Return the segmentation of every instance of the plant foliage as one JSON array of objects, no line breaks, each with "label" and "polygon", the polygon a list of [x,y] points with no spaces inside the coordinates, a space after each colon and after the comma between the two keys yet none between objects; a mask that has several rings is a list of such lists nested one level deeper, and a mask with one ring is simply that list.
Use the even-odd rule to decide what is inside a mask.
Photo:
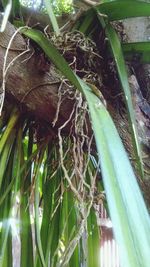
[{"label": "plant foliage", "polygon": [[[74,87],[75,93],[82,99],[81,94],[87,102],[90,120],[95,138],[98,156],[94,155],[98,163],[97,168],[93,164],[90,148],[91,140],[86,143],[90,144],[85,152],[80,137],[63,137],[62,132],[64,125],[59,128],[57,138],[52,141],[49,135],[41,141],[36,137],[34,123],[11,106],[4,107],[0,121],[0,220],[1,224],[0,233],[0,267],[13,267],[13,259],[12,248],[15,244],[14,234],[15,230],[20,243],[20,266],[49,267],[70,267],[75,266],[100,267],[100,230],[97,219],[96,205],[100,204],[95,199],[96,193],[100,201],[104,185],[109,213],[112,221],[115,237],[119,246],[119,251],[122,267],[149,267],[150,227],[149,215],[134,173],[126,152],[111,117],[102,101],[98,88],[83,81],[72,69],[57,49],[43,33],[27,27],[21,30],[22,34],[36,42],[61,73]],[[103,28],[108,39],[116,66],[126,101],[136,158],[141,176],[143,176],[142,163],[131,96],[125,64],[124,55],[132,56],[132,51],[140,52],[141,57],[144,62],[149,50],[149,43],[129,44],[121,44],[115,30],[110,23],[111,21],[131,17],[150,15],[150,4],[144,1],[104,1],[96,7],[90,8],[74,27],[86,34],[91,34],[98,27]],[[54,30],[58,36],[59,31],[55,16],[49,1],[45,1],[48,13]],[[8,16],[6,16],[1,29],[5,28]],[[99,179],[99,167],[100,167],[103,183]],[[82,100],[82,110],[85,102]],[[80,123],[85,118],[81,116]]]}]

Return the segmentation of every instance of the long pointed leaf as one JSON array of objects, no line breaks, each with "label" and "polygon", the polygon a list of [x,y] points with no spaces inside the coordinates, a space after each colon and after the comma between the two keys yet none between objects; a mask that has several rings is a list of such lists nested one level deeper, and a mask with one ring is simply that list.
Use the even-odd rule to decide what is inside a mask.
[{"label": "long pointed leaf", "polygon": [[150,3],[134,0],[114,0],[107,2],[99,4],[101,5],[96,6],[96,10],[107,16],[108,16],[109,21],[125,19],[126,18],[135,17],[150,16]]},{"label": "long pointed leaf", "polygon": [[[27,163],[28,174],[25,180],[24,176],[25,172],[20,172],[21,167],[24,163],[24,160],[25,156],[23,152],[22,141],[22,130],[20,130],[24,127],[21,127],[21,129],[19,129],[18,136],[18,161],[16,165],[17,165],[17,175],[16,173],[17,178],[22,180],[20,181],[22,181],[20,185],[21,189],[20,204],[20,217],[21,231],[20,235],[21,247],[21,253],[20,257],[21,267],[32,266],[34,261],[33,256],[33,247],[31,218],[30,217],[30,211],[29,196],[30,198],[29,192],[30,194],[29,189],[31,186],[31,171],[32,163]],[[29,130],[29,134],[28,153],[28,159],[32,153],[33,138]]]},{"label": "long pointed leaf", "polygon": [[34,203],[35,209],[35,228],[36,240],[39,257],[42,265],[42,267],[46,267],[45,259],[44,256],[43,251],[41,238],[40,234],[40,230],[39,213],[39,181],[40,173],[40,169],[42,162],[44,153],[44,149],[42,149],[39,160],[37,166],[35,177],[35,199]]},{"label": "long pointed leaf", "polygon": [[98,17],[104,28],[110,44],[115,61],[118,72],[119,77],[124,94],[127,108],[131,131],[132,138],[134,149],[135,154],[138,165],[138,169],[141,176],[142,177],[144,176],[141,152],[139,143],[135,117],[132,101],[129,83],[128,80],[127,72],[124,59],[120,41],[117,35],[117,34],[111,25],[111,24],[106,21],[99,15],[98,16]]},{"label": "long pointed leaf", "polygon": [[93,94],[87,89],[86,96],[89,106],[92,123],[100,159],[103,178],[105,188],[108,202],[109,210],[113,224],[115,236],[119,246],[120,256],[122,262],[122,266],[135,267],[149,267],[149,256],[150,238],[149,234],[150,228],[150,219],[134,174],[115,127],[108,113],[105,109],[102,104],[98,104]]},{"label": "long pointed leaf", "polygon": [[14,109],[11,115],[11,117],[8,124],[7,125],[7,126],[4,133],[3,134],[0,140],[0,153],[1,153],[7,139],[11,133],[12,130],[17,122],[19,118],[19,111],[18,111],[15,109]]},{"label": "long pointed leaf", "polygon": [[[123,266],[134,267],[149,267],[150,227],[150,219],[141,193],[128,158],[113,122],[110,117],[110,116],[98,97],[93,92],[84,82],[75,75],[63,58],[47,39],[40,33],[33,30],[23,32],[38,43],[47,55],[61,71],[78,89],[82,91],[88,103],[91,120],[92,125],[96,141],[102,172],[109,208],[114,228],[115,235],[118,243]],[[138,230],[140,225],[140,231]]]},{"label": "long pointed leaf", "polygon": [[123,42],[122,47],[124,54],[127,59],[136,59],[137,57],[137,61],[138,60],[142,63],[150,63],[150,42],[136,42],[134,43],[124,43]]},{"label": "long pointed leaf", "polygon": [[58,34],[59,36],[60,32],[56,18],[56,16],[54,14],[51,3],[49,0],[44,0],[47,11],[51,22],[53,27],[53,29],[57,36]]}]

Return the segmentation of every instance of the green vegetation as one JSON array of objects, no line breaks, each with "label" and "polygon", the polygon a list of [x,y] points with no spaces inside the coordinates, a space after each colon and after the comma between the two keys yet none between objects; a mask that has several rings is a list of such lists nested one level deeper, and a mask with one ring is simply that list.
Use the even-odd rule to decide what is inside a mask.
[{"label": "green vegetation", "polygon": [[[0,267],[13,267],[12,252],[14,227],[13,229],[12,219],[18,220],[17,229],[20,240],[20,266],[27,267],[78,267],[82,266],[91,267],[100,267],[100,227],[97,222],[96,206],[102,201],[108,210],[112,221],[115,237],[119,247],[119,253],[122,267],[149,267],[150,229],[150,218],[135,174],[114,123],[104,104],[97,86],[79,76],[78,72],[73,70],[62,54],[53,40],[54,36],[50,39],[38,29],[23,27],[20,31],[22,35],[28,38],[38,46],[56,67],[61,78],[65,78],[70,86],[67,95],[73,89],[73,96],[78,99],[74,106],[69,119],[72,120],[74,115],[75,132],[67,136],[62,133],[69,120],[65,121],[52,139],[52,128],[49,124],[42,134],[42,125],[37,126],[34,121],[7,102],[4,105],[0,119],[0,220],[1,224],[0,233]],[[148,62],[148,57],[150,50],[150,43],[122,44],[115,29],[110,22],[131,17],[150,16],[150,3],[135,0],[125,1],[110,1],[106,0],[95,7],[91,7],[83,14],[82,18],[76,21],[72,28],[86,38],[95,40],[99,31],[103,31],[108,41],[107,52],[114,59],[127,110],[134,155],[138,177],[145,180],[142,158],[137,133],[135,116],[125,62],[125,55],[131,58],[134,52],[139,53],[143,62]],[[70,12],[72,8],[71,1],[59,1],[51,3],[45,0],[47,11],[54,31],[59,39],[60,30],[57,23],[57,19],[52,11],[55,4],[55,13],[60,14]],[[85,113],[88,109],[92,129],[96,143],[96,152],[91,149],[93,141],[84,130]],[[18,7],[19,1],[13,1],[13,17]],[[1,31],[6,28],[7,19],[3,19]],[[36,9],[41,8],[41,1],[36,1]],[[12,10],[6,10],[7,4],[5,1],[5,9],[8,17]],[[33,1],[28,1],[29,7],[33,6]],[[85,46],[80,47],[81,51],[86,50]],[[106,199],[102,197],[104,190],[106,194]],[[97,165],[93,164],[93,158]]]},{"label": "green vegetation", "polygon": [[[55,0],[51,1],[51,3],[54,9],[54,11],[57,15],[61,15],[63,13],[70,13],[73,9],[72,4],[72,0]],[[21,0],[20,3],[30,8],[34,8],[35,10],[39,10],[46,11],[45,4],[44,6],[44,1],[39,0],[33,1],[34,0],[29,1],[25,0]]]}]

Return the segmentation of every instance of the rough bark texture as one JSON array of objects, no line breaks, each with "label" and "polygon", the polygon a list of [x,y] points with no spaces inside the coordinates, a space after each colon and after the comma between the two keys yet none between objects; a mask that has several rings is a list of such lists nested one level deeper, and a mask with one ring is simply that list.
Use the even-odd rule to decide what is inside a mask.
[{"label": "rough bark texture", "polygon": [[[38,56],[34,51],[34,49],[29,43],[29,51],[15,60],[14,64],[10,66],[6,76],[6,95],[13,97],[15,101],[19,104],[21,108],[24,107],[25,111],[30,111],[30,114],[34,114],[37,118],[47,122],[52,123],[55,115],[58,101],[58,94],[59,82],[60,78],[56,70],[53,65],[49,65],[49,71],[45,72],[41,68],[40,64],[47,64],[45,63],[41,63],[40,53]],[[6,49],[11,38],[15,31],[15,28],[9,22],[5,32],[0,34],[0,80],[2,83],[2,71]],[[7,59],[7,65],[16,57],[20,54],[27,49],[27,41],[18,33],[15,37],[10,48]],[[58,124],[57,122],[57,127],[61,125],[65,121],[69,118],[71,108],[72,110],[73,101],[65,99],[65,103],[64,100],[61,105]]]}]

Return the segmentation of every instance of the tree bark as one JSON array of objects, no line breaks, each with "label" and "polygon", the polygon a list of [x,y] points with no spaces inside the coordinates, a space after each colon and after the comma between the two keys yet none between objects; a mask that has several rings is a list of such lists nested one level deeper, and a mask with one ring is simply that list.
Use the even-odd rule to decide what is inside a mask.
[{"label": "tree bark", "polygon": [[[7,65],[13,61],[17,57],[18,57],[14,62],[9,68],[6,77],[6,96],[12,99],[25,111],[29,111],[29,115],[33,115],[38,119],[52,124],[53,120],[55,116],[57,107],[58,99],[58,90],[60,83],[60,76],[52,63],[47,66],[47,62],[43,60],[42,52],[36,53],[33,47],[30,43],[29,46],[29,51],[22,55],[20,54],[27,49],[27,40],[22,37],[18,32],[13,41],[8,53],[7,61]],[[3,78],[3,69],[4,59],[8,45],[10,39],[16,30],[12,24],[8,23],[7,27],[4,33],[0,33],[0,79],[1,85]],[[56,124],[57,127],[59,127],[69,118],[72,108],[73,104],[73,100],[67,99],[65,96],[65,101],[62,101],[60,108],[59,119]],[[46,71],[45,69],[44,63],[46,66]],[[63,86],[65,91],[65,85],[63,85]],[[48,67],[50,69],[47,71]]]}]

